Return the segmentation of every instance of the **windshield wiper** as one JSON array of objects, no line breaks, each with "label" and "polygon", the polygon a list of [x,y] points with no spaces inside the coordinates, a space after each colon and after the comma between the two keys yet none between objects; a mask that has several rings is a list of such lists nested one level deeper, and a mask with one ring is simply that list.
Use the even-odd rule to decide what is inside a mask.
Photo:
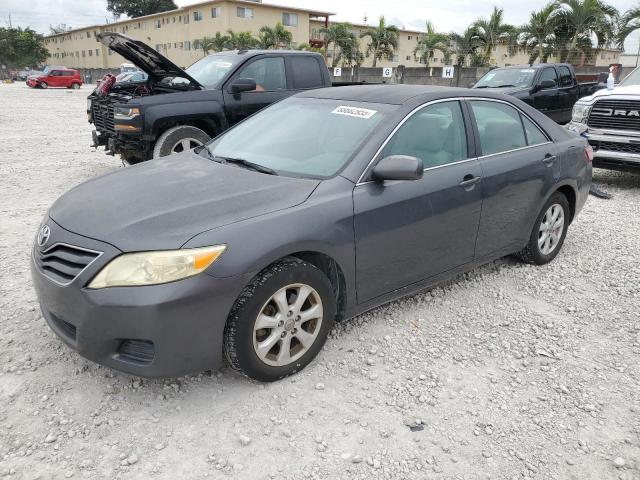
[{"label": "windshield wiper", "polygon": [[488,85],[480,85],[482,86],[477,86],[473,88],[488,88]]},{"label": "windshield wiper", "polygon": [[511,84],[501,84],[494,88],[499,88],[512,87],[516,87],[515,85]]},{"label": "windshield wiper", "polygon": [[203,151],[206,152],[210,160],[220,163],[224,164],[228,163],[240,165],[258,172],[277,176],[278,174],[276,171],[268,167],[243,159],[238,158],[226,157],[219,156],[209,150],[206,145],[200,147],[196,147],[195,152],[199,153]]}]

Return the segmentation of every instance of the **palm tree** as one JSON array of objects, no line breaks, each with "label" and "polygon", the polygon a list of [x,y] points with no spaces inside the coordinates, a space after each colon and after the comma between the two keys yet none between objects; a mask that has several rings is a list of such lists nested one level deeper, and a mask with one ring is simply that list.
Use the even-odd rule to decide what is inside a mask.
[{"label": "palm tree", "polygon": [[398,46],[399,34],[399,29],[395,26],[386,24],[385,17],[381,15],[377,28],[363,32],[360,36],[362,38],[369,37],[370,40],[367,46],[366,55],[368,58],[371,54],[373,58],[372,67],[376,67],[378,60],[386,59],[393,60],[394,52]]},{"label": "palm tree", "polygon": [[517,32],[515,27],[503,22],[504,10],[494,6],[493,12],[488,19],[482,18],[475,21],[472,25],[476,37],[483,48],[485,57],[487,61],[490,59],[492,50],[499,44],[507,44],[511,46]]},{"label": "palm tree", "polygon": [[229,43],[230,37],[226,35],[222,35],[220,32],[216,32],[216,35],[213,37],[203,37],[200,43],[202,49],[205,57],[210,51],[215,52],[219,52],[227,48]]},{"label": "palm tree", "polygon": [[419,38],[418,43],[414,51],[414,58],[418,61],[423,61],[426,67],[429,65],[429,60],[433,58],[435,50],[438,50],[444,53],[446,57],[450,57],[449,48],[449,37],[445,34],[436,32],[433,23],[427,20],[426,25],[426,32]]},{"label": "palm tree", "polygon": [[558,17],[559,23],[562,28],[559,37],[565,40],[561,54],[561,62],[571,61],[576,62],[581,54],[589,55],[592,46],[591,37],[595,36],[598,41],[598,46],[604,46],[613,39],[615,26],[618,20],[618,13],[615,8],[599,0],[561,0],[558,9]]},{"label": "palm tree", "polygon": [[477,53],[481,46],[476,34],[474,27],[469,27],[461,34],[453,32],[449,34],[449,37],[451,45],[448,51],[452,51],[456,56],[456,64],[460,67],[468,65],[479,66],[483,66],[484,62],[484,55]]},{"label": "palm tree", "polygon": [[279,49],[290,45],[293,38],[292,33],[285,28],[281,22],[277,22],[274,28],[266,26],[260,27],[258,42],[263,49]]},{"label": "palm tree", "polygon": [[619,28],[616,39],[619,46],[623,46],[626,39],[629,35],[640,28],[640,5],[627,11],[621,16],[619,24]]},{"label": "palm tree", "polygon": [[340,46],[341,50],[342,67],[347,67],[360,66],[363,62],[365,57],[360,48],[360,43],[355,34],[351,34],[351,36],[343,41]]},{"label": "palm tree", "polygon": [[548,59],[555,52],[558,4],[550,3],[538,11],[531,12],[529,22],[520,28],[519,37],[519,44],[526,50],[529,55],[529,62],[533,63],[536,59],[540,59],[540,63],[546,63]]},{"label": "palm tree", "polygon": [[228,48],[236,50],[246,50],[255,47],[257,42],[250,31],[241,32],[237,33],[231,30],[227,31],[229,37],[228,44]]},{"label": "palm tree", "polygon": [[333,53],[331,65],[333,67],[337,66],[342,56],[342,51],[345,46],[348,48],[349,43],[355,38],[351,24],[347,23],[335,23],[327,27],[320,29],[320,33],[324,35],[325,53],[325,61],[327,60],[326,56],[329,52],[329,46],[333,44]]}]

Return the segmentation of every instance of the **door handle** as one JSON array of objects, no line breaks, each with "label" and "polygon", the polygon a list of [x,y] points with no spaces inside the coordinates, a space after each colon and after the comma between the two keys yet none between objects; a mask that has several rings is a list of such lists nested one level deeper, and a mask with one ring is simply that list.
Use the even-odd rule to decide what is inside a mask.
[{"label": "door handle", "polygon": [[550,166],[555,162],[556,158],[556,155],[546,154],[543,160],[544,165]]},{"label": "door handle", "polygon": [[466,189],[473,186],[479,181],[483,178],[479,176],[475,176],[471,174],[468,174],[463,177],[463,180],[458,184],[462,187]]}]

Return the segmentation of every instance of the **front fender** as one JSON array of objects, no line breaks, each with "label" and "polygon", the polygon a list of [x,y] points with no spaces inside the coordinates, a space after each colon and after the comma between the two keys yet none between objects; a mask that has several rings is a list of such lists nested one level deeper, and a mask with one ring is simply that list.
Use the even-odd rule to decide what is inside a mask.
[{"label": "front fender", "polygon": [[225,130],[228,126],[223,107],[221,103],[216,100],[209,100],[207,101],[189,102],[149,105],[145,107],[143,111],[144,119],[144,131],[145,139],[150,140],[154,140],[169,126],[180,124],[203,124],[209,127],[211,134]]}]

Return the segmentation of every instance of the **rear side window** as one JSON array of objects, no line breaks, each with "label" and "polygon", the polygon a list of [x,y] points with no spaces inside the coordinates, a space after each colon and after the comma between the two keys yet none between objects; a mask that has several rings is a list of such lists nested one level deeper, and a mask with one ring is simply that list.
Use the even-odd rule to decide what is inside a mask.
[{"label": "rear side window", "polygon": [[72,71],[63,71],[62,74],[62,76],[74,76],[74,72]]},{"label": "rear side window", "polygon": [[560,76],[559,81],[560,87],[569,87],[573,85],[573,81],[570,69],[568,67],[564,66],[560,66],[559,69]]},{"label": "rear side window", "polygon": [[535,124],[525,116],[521,115],[522,120],[525,130],[528,146],[536,145],[548,142],[547,138]]},{"label": "rear side window", "polygon": [[421,159],[425,168],[449,164],[467,158],[467,148],[465,128],[461,107],[458,101],[451,101],[429,105],[412,115],[396,132],[391,138],[383,150],[380,158],[395,155],[407,155]]},{"label": "rear side window", "polygon": [[61,71],[58,71],[54,70],[49,73],[50,76],[61,76]]},{"label": "rear side window", "polygon": [[482,155],[489,155],[525,147],[527,143],[519,112],[514,108],[506,104],[488,101],[470,101],[472,111],[476,121],[480,140]]},{"label": "rear side window", "polygon": [[316,58],[309,56],[290,56],[293,78],[294,88],[299,89],[319,88],[324,86],[322,71],[320,69],[320,65]]}]

